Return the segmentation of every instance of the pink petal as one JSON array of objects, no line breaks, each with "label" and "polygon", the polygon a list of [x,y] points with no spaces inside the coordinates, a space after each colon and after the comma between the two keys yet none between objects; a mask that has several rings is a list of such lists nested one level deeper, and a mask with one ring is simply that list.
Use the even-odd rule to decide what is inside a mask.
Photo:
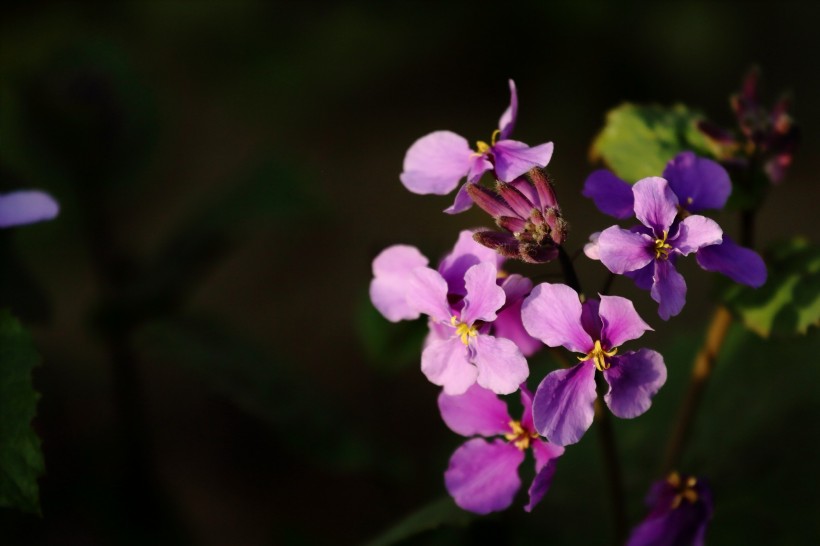
[{"label": "pink petal", "polygon": [[594,416],[593,404],[597,395],[594,376],[595,368],[591,360],[587,360],[571,368],[556,370],[547,375],[538,387],[535,394],[533,408],[535,426],[539,434],[545,437],[552,443],[561,446],[577,443],[592,423]]},{"label": "pink petal", "polygon": [[677,235],[669,242],[677,251],[683,255],[687,255],[709,245],[718,244],[722,241],[722,230],[716,222],[703,216],[697,215],[692,215],[683,220],[679,225]]},{"label": "pink petal", "polygon": [[640,222],[654,230],[656,235],[660,236],[661,232],[669,229],[677,214],[677,208],[678,202],[677,198],[665,179],[658,177],[649,177],[638,181],[632,186],[635,206],[635,214]]},{"label": "pink petal", "polygon": [[516,345],[512,341],[487,335],[478,335],[474,340],[475,349],[473,360],[478,371],[477,384],[498,394],[510,394],[518,390],[520,384],[526,380],[529,374],[529,369],[525,358]]},{"label": "pink petal", "polygon": [[551,142],[539,145],[532,148],[522,142],[507,140],[499,140],[492,148],[497,178],[505,182],[509,182],[522,175],[534,167],[546,167],[550,160],[553,152],[553,143]]},{"label": "pink petal", "polygon": [[449,131],[437,131],[420,138],[411,145],[404,159],[403,171],[400,176],[401,181],[407,189],[414,193],[421,194],[433,194],[444,195],[450,193],[457,186],[460,179],[466,176],[470,167],[470,163],[472,152],[466,139]]},{"label": "pink petal", "polygon": [[465,303],[461,313],[461,321],[471,325],[478,320],[490,322],[496,319],[496,313],[503,305],[506,299],[505,292],[497,283],[497,269],[493,264],[484,262],[469,268],[465,274],[465,285],[467,294],[464,299]]},{"label": "pink petal", "polygon": [[524,326],[529,333],[551,347],[563,346],[571,351],[585,354],[592,349],[593,342],[590,336],[583,328],[581,324],[582,307],[577,293],[571,288],[562,284],[554,284],[542,283],[535,287],[530,295],[526,298],[522,308],[522,319]]},{"label": "pink petal", "polygon": [[480,244],[474,240],[472,230],[462,230],[452,251],[443,258],[438,267],[438,271],[447,282],[448,286],[448,293],[462,296],[466,294],[464,278],[466,271],[471,267],[483,262],[494,263],[498,268],[504,262],[504,258],[491,249]]},{"label": "pink petal", "polygon": [[491,443],[479,438],[467,442],[457,449],[452,456],[447,470],[444,475],[446,488],[458,506],[473,513],[484,514],[505,509],[511,505],[521,484],[517,469],[524,460],[524,453],[513,445],[499,439]]},{"label": "pink petal", "polygon": [[374,277],[370,285],[370,298],[376,308],[389,320],[393,322],[418,318],[419,312],[407,303],[406,298],[408,282],[414,268],[427,266],[428,260],[415,247],[404,245],[394,245],[381,252],[374,260],[372,266]]},{"label": "pink petal", "polygon": [[650,236],[625,230],[617,226],[612,226],[601,232],[597,240],[597,251],[601,261],[613,273],[619,274],[640,269],[650,263],[654,258],[654,241]]},{"label": "pink petal", "polygon": [[448,287],[446,281],[438,272],[427,267],[421,267],[413,270],[410,275],[407,284],[406,300],[409,306],[418,312],[425,314],[440,322],[449,322],[453,315],[447,302],[447,295]]},{"label": "pink petal", "polygon": [[452,395],[462,394],[475,383],[478,371],[468,360],[468,349],[457,336],[447,340],[431,342],[423,351],[421,365],[422,371],[431,383],[443,387],[445,393]]},{"label": "pink petal", "polygon": [[501,400],[493,392],[473,384],[466,392],[460,395],[449,395],[443,392],[438,396],[438,404],[441,415],[446,425],[453,431],[463,436],[472,436],[476,435],[489,436],[502,435],[511,431],[509,424],[512,419],[508,412],[506,403]]},{"label": "pink petal", "polygon": [[630,352],[611,358],[611,367],[603,372],[605,378],[610,386],[610,390],[605,396],[605,401],[613,413],[620,418],[633,418],[645,413],[649,408],[653,397],[665,383],[667,376],[667,372],[663,358],[659,353],[648,349],[642,349],[636,352]]},{"label": "pink petal", "polygon": [[509,83],[510,92],[511,96],[509,105],[502,115],[499,121],[499,128],[500,132],[499,136],[499,140],[505,140],[510,136],[514,128],[517,119],[518,103],[517,90],[514,81],[510,78]]},{"label": "pink petal", "polygon": [[623,297],[602,295],[598,313],[602,322],[601,338],[604,345],[607,349],[617,347],[627,341],[640,338],[645,331],[653,329],[640,318],[631,301]]}]

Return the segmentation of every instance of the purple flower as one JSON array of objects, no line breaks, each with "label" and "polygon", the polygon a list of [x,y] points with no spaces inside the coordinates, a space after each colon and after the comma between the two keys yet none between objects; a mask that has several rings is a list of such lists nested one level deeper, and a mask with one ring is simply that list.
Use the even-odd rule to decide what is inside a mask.
[{"label": "purple flower", "polygon": [[666,370],[662,355],[646,348],[616,356],[622,343],[638,338],[647,330],[652,330],[639,316],[630,300],[614,296],[601,296],[600,301],[589,299],[582,305],[576,292],[565,284],[538,284],[522,306],[522,322],[529,333],[551,347],[561,346],[579,354],[580,363],[570,368],[553,371],[545,377],[536,390],[533,409],[536,430],[551,442],[562,446],[578,442],[593,421],[594,413],[593,405],[596,397],[595,370],[601,371],[610,387],[604,399],[611,411],[620,418],[634,418],[648,410],[653,397],[666,381]]},{"label": "purple flower", "polygon": [[686,285],[684,279],[675,269],[674,262],[678,256],[685,256],[704,247],[722,242],[722,229],[713,221],[701,215],[688,215],[682,220],[677,220],[679,202],[666,179],[656,177],[639,180],[631,188],[634,199],[634,213],[643,225],[626,230],[614,225],[601,232],[597,239],[597,255],[605,266],[615,274],[629,274],[640,288],[649,289],[653,300],[659,303],[659,315],[665,320],[678,314],[685,303]]},{"label": "purple flower", "polygon": [[[669,161],[663,173],[663,177],[678,201],[678,218],[684,218],[710,209],[719,210],[724,207],[732,189],[731,181],[727,172],[719,163],[697,156],[691,152],[682,152]],[[721,243],[701,247],[695,251],[696,260],[703,269],[724,274],[736,282],[754,287],[763,286],[767,276],[766,266],[761,257],[753,250],[739,246],[724,233]],[[599,170],[592,173],[585,182],[583,194],[593,199],[597,207],[603,212],[620,219],[632,217],[635,206],[633,187],[607,170]],[[638,281],[644,284],[643,288],[650,288],[652,284],[649,272],[631,275]],[[594,242],[584,250],[591,259],[600,259],[600,253]]]},{"label": "purple flower", "polygon": [[422,371],[432,383],[442,386],[447,394],[460,394],[476,383],[499,394],[511,394],[530,375],[526,360],[514,341],[489,335],[490,326],[506,301],[506,292],[497,283],[497,270],[494,264],[485,262],[468,268],[464,276],[465,295],[461,307],[453,306],[448,300],[448,283],[439,272],[426,267],[414,268],[408,283],[406,301],[418,311],[430,317],[434,336],[430,336],[422,354]]},{"label": "purple flower", "polygon": [[536,475],[529,489],[529,501],[525,508],[528,513],[538,504],[548,490],[555,472],[557,458],[563,454],[565,448],[544,442],[534,430],[532,415],[532,396],[525,386],[521,387],[521,400],[524,410],[521,420],[513,420],[509,415],[506,404],[490,391],[474,385],[463,394],[455,396],[442,392],[437,401],[443,419],[450,429],[463,436],[482,436],[486,437],[503,436],[490,442],[481,438],[475,438],[466,442],[453,453],[445,477],[446,488],[459,507],[480,514],[503,510],[510,506],[521,484],[517,469],[525,458],[525,451],[531,447],[534,456]]},{"label": "purple flower", "polygon": [[508,232],[480,231],[474,235],[475,240],[509,258],[517,258],[530,263],[543,263],[554,259],[558,254],[557,246],[565,241],[567,230],[567,223],[562,217],[552,186],[545,171],[539,168],[529,170],[526,177],[520,177],[510,183],[497,182],[495,193],[477,184],[467,186],[467,192],[477,205],[495,218],[497,225]]},{"label": "purple flower", "polygon": [[[407,189],[414,193],[446,195],[456,188],[460,180],[466,176],[469,184],[475,184],[486,171],[494,170],[496,178],[506,182],[517,178],[535,166],[544,167],[549,163],[554,145],[550,142],[530,148],[525,143],[508,139],[516,123],[518,104],[515,83],[510,79],[511,103],[499,119],[499,129],[493,132],[490,144],[478,140],[476,152],[471,149],[466,139],[450,131],[436,131],[417,140],[407,151],[400,179]],[[472,204],[464,185],[458,192],[453,205],[444,211],[453,214],[467,210]]]},{"label": "purple flower", "polygon": [[5,228],[28,224],[52,219],[57,216],[59,209],[57,202],[49,195],[43,192],[34,190],[22,190],[0,196],[0,228]]},{"label": "purple flower", "polygon": [[647,516],[633,531],[626,546],[703,546],[706,528],[714,510],[711,490],[703,481],[691,476],[681,476],[674,471],[668,478],[654,483],[646,499],[650,512]]}]

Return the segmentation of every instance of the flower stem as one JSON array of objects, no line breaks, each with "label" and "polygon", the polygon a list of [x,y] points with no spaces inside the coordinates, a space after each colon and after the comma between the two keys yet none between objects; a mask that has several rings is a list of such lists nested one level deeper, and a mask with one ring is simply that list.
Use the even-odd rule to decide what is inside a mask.
[{"label": "flower stem", "polygon": [[726,307],[721,305],[717,307],[707,331],[705,342],[694,359],[689,385],[678,413],[675,426],[668,442],[663,465],[663,475],[667,474],[676,468],[679,464],[702,394],[714,368],[718,356],[732,321],[732,316]]}]

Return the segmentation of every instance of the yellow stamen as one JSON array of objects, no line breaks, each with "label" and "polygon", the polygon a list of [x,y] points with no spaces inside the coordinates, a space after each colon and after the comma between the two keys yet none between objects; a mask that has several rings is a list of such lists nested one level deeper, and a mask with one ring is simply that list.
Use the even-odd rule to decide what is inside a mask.
[{"label": "yellow stamen", "polygon": [[607,357],[612,357],[618,353],[618,347],[614,348],[609,351],[605,351],[602,347],[600,340],[596,340],[592,351],[585,355],[577,357],[579,361],[584,361],[592,359],[596,368],[600,371],[603,371],[609,369],[610,365],[606,358]]},{"label": "yellow stamen", "polygon": [[494,145],[496,144],[498,136],[499,136],[501,131],[498,129],[497,129],[492,133],[491,138],[491,144]]},{"label": "yellow stamen", "polygon": [[512,432],[505,434],[505,438],[516,446],[519,450],[523,451],[527,449],[530,445],[531,440],[537,438],[538,434],[535,432],[529,432],[523,428],[520,421],[512,420],[508,423]]},{"label": "yellow stamen", "polygon": [[655,255],[655,259],[667,259],[669,251],[672,249],[672,246],[666,243],[668,233],[665,229],[663,232],[663,237],[660,239],[656,239],[654,243]]},{"label": "yellow stamen", "polygon": [[452,326],[456,327],[456,335],[460,336],[461,340],[464,345],[469,345],[469,338],[477,336],[478,332],[476,326],[471,326],[463,322],[460,322],[456,316],[452,316],[450,321]]},{"label": "yellow stamen", "polygon": [[486,142],[482,141],[477,141],[476,143],[477,153],[473,155],[482,155],[487,153],[490,149],[491,145],[488,145]]},{"label": "yellow stamen", "polygon": [[667,479],[667,483],[672,487],[678,491],[671,502],[671,509],[677,509],[682,503],[684,499],[691,504],[694,504],[699,498],[695,488],[697,484],[697,479],[693,476],[688,477],[684,483],[677,472],[672,472]]}]

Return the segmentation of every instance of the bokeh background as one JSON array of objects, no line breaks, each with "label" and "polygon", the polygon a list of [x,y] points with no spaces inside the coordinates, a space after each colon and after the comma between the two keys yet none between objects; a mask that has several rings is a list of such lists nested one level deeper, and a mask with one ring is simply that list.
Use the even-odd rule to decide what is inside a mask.
[{"label": "bokeh background", "polygon": [[[413,512],[422,511],[395,532],[418,544],[605,544],[612,529],[596,435],[590,434],[561,460],[553,489],[535,513],[525,516],[519,503],[505,513],[475,520],[446,503],[442,477],[450,453],[462,440],[444,428],[435,406],[437,391],[418,371],[421,324],[390,325],[369,307],[370,260],[390,243],[414,244],[434,260],[452,245],[460,229],[489,224],[478,210],[454,217],[441,214],[449,198],[412,195],[397,180],[405,150],[418,136],[448,128],[473,140],[488,139],[509,99],[506,79],[517,81],[521,108],[515,137],[531,144],[552,140],[557,147],[550,166],[565,215],[573,227],[568,246],[579,250],[589,233],[612,224],[579,194],[591,168],[587,151],[608,110],[623,101],[688,104],[726,127],[734,122],[727,102],[752,64],[761,66],[764,100],[771,104],[781,91],[792,91],[804,141],[787,181],[773,190],[760,214],[756,236],[761,248],[797,233],[816,240],[820,131],[820,60],[816,33],[820,11],[814,2],[573,2],[475,3],[379,2],[313,3],[204,0],[101,3],[6,2],[0,16],[0,191],[32,186],[50,191],[63,206],[57,221],[0,234],[0,305],[11,308],[32,331],[43,360],[33,379],[42,396],[35,427],[42,438],[47,472],[41,481],[42,517],[0,509],[3,544],[357,544],[376,538]],[[733,328],[709,389],[681,470],[706,475],[715,489],[717,509],[710,533],[714,544],[820,544],[817,450],[819,441],[817,336],[773,344]],[[656,475],[670,423],[715,299],[712,276],[686,263],[690,301],[677,320],[660,322],[647,295],[620,281],[614,291],[637,299],[639,309],[657,331],[645,340],[666,354],[670,378],[651,412],[637,421],[616,423],[632,521],[642,516],[641,497]],[[580,258],[581,279],[591,292],[606,278],[602,267]],[[543,354],[530,362],[536,379],[556,364]],[[728,233],[737,234],[737,218],[728,212],[719,218]],[[557,280],[557,268],[546,266],[531,275]]]}]

